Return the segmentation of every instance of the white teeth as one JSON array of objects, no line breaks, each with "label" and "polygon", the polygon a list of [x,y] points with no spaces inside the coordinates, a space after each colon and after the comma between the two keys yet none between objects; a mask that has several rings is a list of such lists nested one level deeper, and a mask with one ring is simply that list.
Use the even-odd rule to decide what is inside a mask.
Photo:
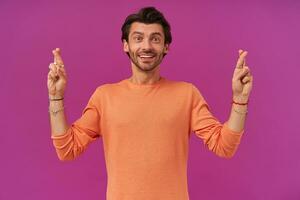
[{"label": "white teeth", "polygon": [[154,56],[141,56],[139,57],[146,58],[150,58]]}]

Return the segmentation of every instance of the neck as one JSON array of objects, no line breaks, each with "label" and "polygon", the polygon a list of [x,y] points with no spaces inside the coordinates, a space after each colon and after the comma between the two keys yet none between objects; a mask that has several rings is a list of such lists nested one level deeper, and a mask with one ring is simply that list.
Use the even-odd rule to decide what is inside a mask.
[{"label": "neck", "polygon": [[161,76],[160,75],[146,76],[142,77],[144,76],[138,76],[132,75],[129,79],[132,83],[139,84],[153,84],[160,80]]},{"label": "neck", "polygon": [[159,71],[159,67],[158,67],[153,71],[149,71],[147,72],[143,71],[139,71],[134,68],[132,70],[132,75],[129,79],[132,83],[139,84],[153,84],[158,81],[159,81],[161,77]]}]

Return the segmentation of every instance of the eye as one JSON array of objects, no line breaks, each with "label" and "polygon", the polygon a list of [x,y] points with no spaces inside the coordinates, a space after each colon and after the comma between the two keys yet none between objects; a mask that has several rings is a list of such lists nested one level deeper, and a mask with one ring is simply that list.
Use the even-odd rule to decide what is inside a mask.
[{"label": "eye", "polygon": [[153,39],[152,40],[157,43],[159,43],[160,42],[160,38],[158,37],[153,37]]},{"label": "eye", "polygon": [[142,41],[142,37],[141,36],[138,36],[134,37],[134,40],[140,42],[138,41]]}]

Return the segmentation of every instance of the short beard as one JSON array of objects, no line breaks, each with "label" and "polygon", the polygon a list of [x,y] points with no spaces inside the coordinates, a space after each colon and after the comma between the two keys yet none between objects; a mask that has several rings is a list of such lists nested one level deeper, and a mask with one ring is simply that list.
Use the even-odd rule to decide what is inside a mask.
[{"label": "short beard", "polygon": [[155,53],[156,58],[158,55],[158,60],[155,62],[153,64],[150,69],[145,69],[140,66],[138,62],[138,55],[135,55],[129,48],[129,52],[128,55],[132,63],[134,63],[135,66],[141,71],[146,72],[150,72],[154,70],[155,68],[159,66],[162,61],[164,56],[160,54]]}]

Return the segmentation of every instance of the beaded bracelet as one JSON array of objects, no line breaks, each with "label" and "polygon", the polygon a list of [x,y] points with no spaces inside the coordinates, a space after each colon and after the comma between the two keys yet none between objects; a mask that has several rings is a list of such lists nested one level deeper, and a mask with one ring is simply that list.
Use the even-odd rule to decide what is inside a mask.
[{"label": "beaded bracelet", "polygon": [[51,113],[55,116],[58,112],[63,111],[65,107],[60,108],[56,110],[51,110],[49,106],[49,113]]},{"label": "beaded bracelet", "polygon": [[242,114],[247,114],[248,112],[248,110],[244,111],[244,112],[236,110],[233,106],[233,110],[237,113]]}]

